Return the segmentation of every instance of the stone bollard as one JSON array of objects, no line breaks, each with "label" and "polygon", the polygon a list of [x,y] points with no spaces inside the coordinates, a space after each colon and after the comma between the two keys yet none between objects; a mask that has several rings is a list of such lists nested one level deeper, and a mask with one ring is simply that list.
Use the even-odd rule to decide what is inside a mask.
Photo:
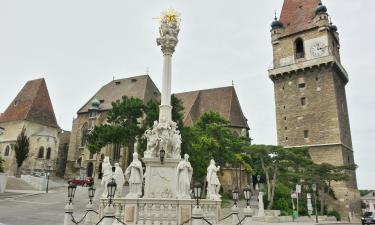
[{"label": "stone bollard", "polygon": [[256,216],[263,217],[265,216],[264,208],[263,197],[263,192],[259,192],[258,201],[259,199],[258,206],[258,215]]},{"label": "stone bollard", "polygon": [[203,217],[203,212],[201,208],[202,207],[196,206],[195,206],[192,211],[192,225],[203,225],[204,220],[202,219]]},{"label": "stone bollard", "polygon": [[98,219],[96,213],[94,212],[94,208],[92,203],[89,202],[86,206],[86,211],[87,215],[86,216],[83,224],[86,225],[95,225],[98,221]]},{"label": "stone bollard", "polygon": [[231,208],[232,214],[232,218],[233,224],[237,224],[239,221],[238,222],[239,218],[239,214],[240,210],[238,206],[236,205],[235,205]]},{"label": "stone bollard", "polygon": [[104,208],[103,215],[104,217],[101,223],[103,225],[112,225],[114,221],[115,215],[115,209],[111,203],[110,205],[109,205]]},{"label": "stone bollard", "polygon": [[73,204],[69,202],[68,202],[65,207],[64,210],[65,210],[64,225],[74,225],[73,221],[72,220],[73,217],[72,216],[74,208]]},{"label": "stone bollard", "polygon": [[252,219],[253,211],[248,205],[245,209],[244,207],[244,214],[245,218],[242,224],[245,225],[251,225]]}]

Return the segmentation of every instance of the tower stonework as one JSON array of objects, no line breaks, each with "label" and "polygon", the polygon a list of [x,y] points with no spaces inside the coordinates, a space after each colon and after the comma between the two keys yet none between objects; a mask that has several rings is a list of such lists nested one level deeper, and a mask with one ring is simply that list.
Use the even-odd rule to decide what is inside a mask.
[{"label": "tower stonework", "polygon": [[[329,163],[335,165],[347,165],[354,164],[353,152],[345,88],[349,80],[348,75],[341,63],[340,56],[340,42],[337,27],[330,23],[326,7],[320,3],[320,0],[285,0],[279,21],[276,17],[271,26],[271,32],[273,51],[273,67],[269,71],[269,77],[274,83],[276,111],[278,144],[287,147],[307,147],[314,162],[319,163]],[[351,178],[347,181],[332,184],[338,201],[331,202],[330,209],[340,211],[343,221],[360,216],[360,205],[355,172],[349,172]]]}]

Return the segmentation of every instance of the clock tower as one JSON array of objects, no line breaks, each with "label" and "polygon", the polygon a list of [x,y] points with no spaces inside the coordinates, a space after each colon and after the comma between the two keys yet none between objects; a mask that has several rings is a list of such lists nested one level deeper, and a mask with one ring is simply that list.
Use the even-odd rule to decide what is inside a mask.
[{"label": "clock tower", "polygon": [[[271,25],[271,32],[273,51],[273,66],[269,71],[269,76],[274,85],[276,111],[278,144],[287,147],[307,147],[314,162],[319,163],[327,163],[335,165],[347,165],[354,164],[354,160],[345,88],[349,78],[340,60],[340,41],[337,27],[331,23],[326,7],[318,0],[284,0],[282,11],[279,19],[275,18]],[[337,200],[330,203],[331,209],[339,211],[343,219],[359,217],[361,212],[355,172],[348,172],[350,176],[349,181],[333,183],[333,187]]]}]

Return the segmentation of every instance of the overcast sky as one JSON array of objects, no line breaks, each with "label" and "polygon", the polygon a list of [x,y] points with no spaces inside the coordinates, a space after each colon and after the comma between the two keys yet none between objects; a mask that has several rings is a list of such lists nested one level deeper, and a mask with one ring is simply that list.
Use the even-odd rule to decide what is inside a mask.
[{"label": "overcast sky", "polygon": [[[218,87],[231,85],[233,79],[244,113],[248,118],[251,129],[251,135],[255,144],[276,144],[276,135],[273,85],[267,76],[267,71],[272,61],[272,51],[270,41],[270,26],[275,10],[280,12],[283,0],[266,0],[262,1],[244,0],[229,1],[221,0],[190,1],[186,0],[131,0],[62,0],[0,0],[0,112],[5,110],[27,80],[45,77],[59,125],[64,129],[71,130],[72,120],[79,108],[103,85],[113,79],[145,74],[148,67],[152,78],[160,90],[161,84],[162,54],[155,40],[158,34],[158,23],[154,19],[165,9],[173,7],[182,13],[182,24],[179,44],[174,55],[172,90],[176,92]],[[360,189],[375,188],[374,171],[375,153],[374,149],[375,131],[375,97],[374,90],[375,78],[374,69],[375,51],[374,44],[375,36],[373,18],[375,7],[375,0],[324,0],[329,12],[340,31],[342,62],[351,77],[346,89],[355,155],[355,160],[359,167],[357,174]]]}]

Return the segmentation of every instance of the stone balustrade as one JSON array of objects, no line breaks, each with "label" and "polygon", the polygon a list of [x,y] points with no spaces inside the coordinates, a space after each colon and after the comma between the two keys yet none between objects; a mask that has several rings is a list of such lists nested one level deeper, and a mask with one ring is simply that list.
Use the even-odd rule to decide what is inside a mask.
[{"label": "stone balustrade", "polygon": [[[196,200],[184,199],[167,199],[145,198],[134,199],[126,198],[117,198],[113,200],[113,204],[116,210],[116,216],[125,223],[130,225],[135,224],[145,225],[152,224],[157,224],[164,225],[171,224],[191,224],[192,210],[196,204]],[[220,217],[221,210],[221,201],[217,201],[202,199],[199,203],[203,211],[204,218],[214,224],[217,224]],[[102,216],[104,208],[108,203],[108,199],[101,199],[99,210],[100,216]]]}]

